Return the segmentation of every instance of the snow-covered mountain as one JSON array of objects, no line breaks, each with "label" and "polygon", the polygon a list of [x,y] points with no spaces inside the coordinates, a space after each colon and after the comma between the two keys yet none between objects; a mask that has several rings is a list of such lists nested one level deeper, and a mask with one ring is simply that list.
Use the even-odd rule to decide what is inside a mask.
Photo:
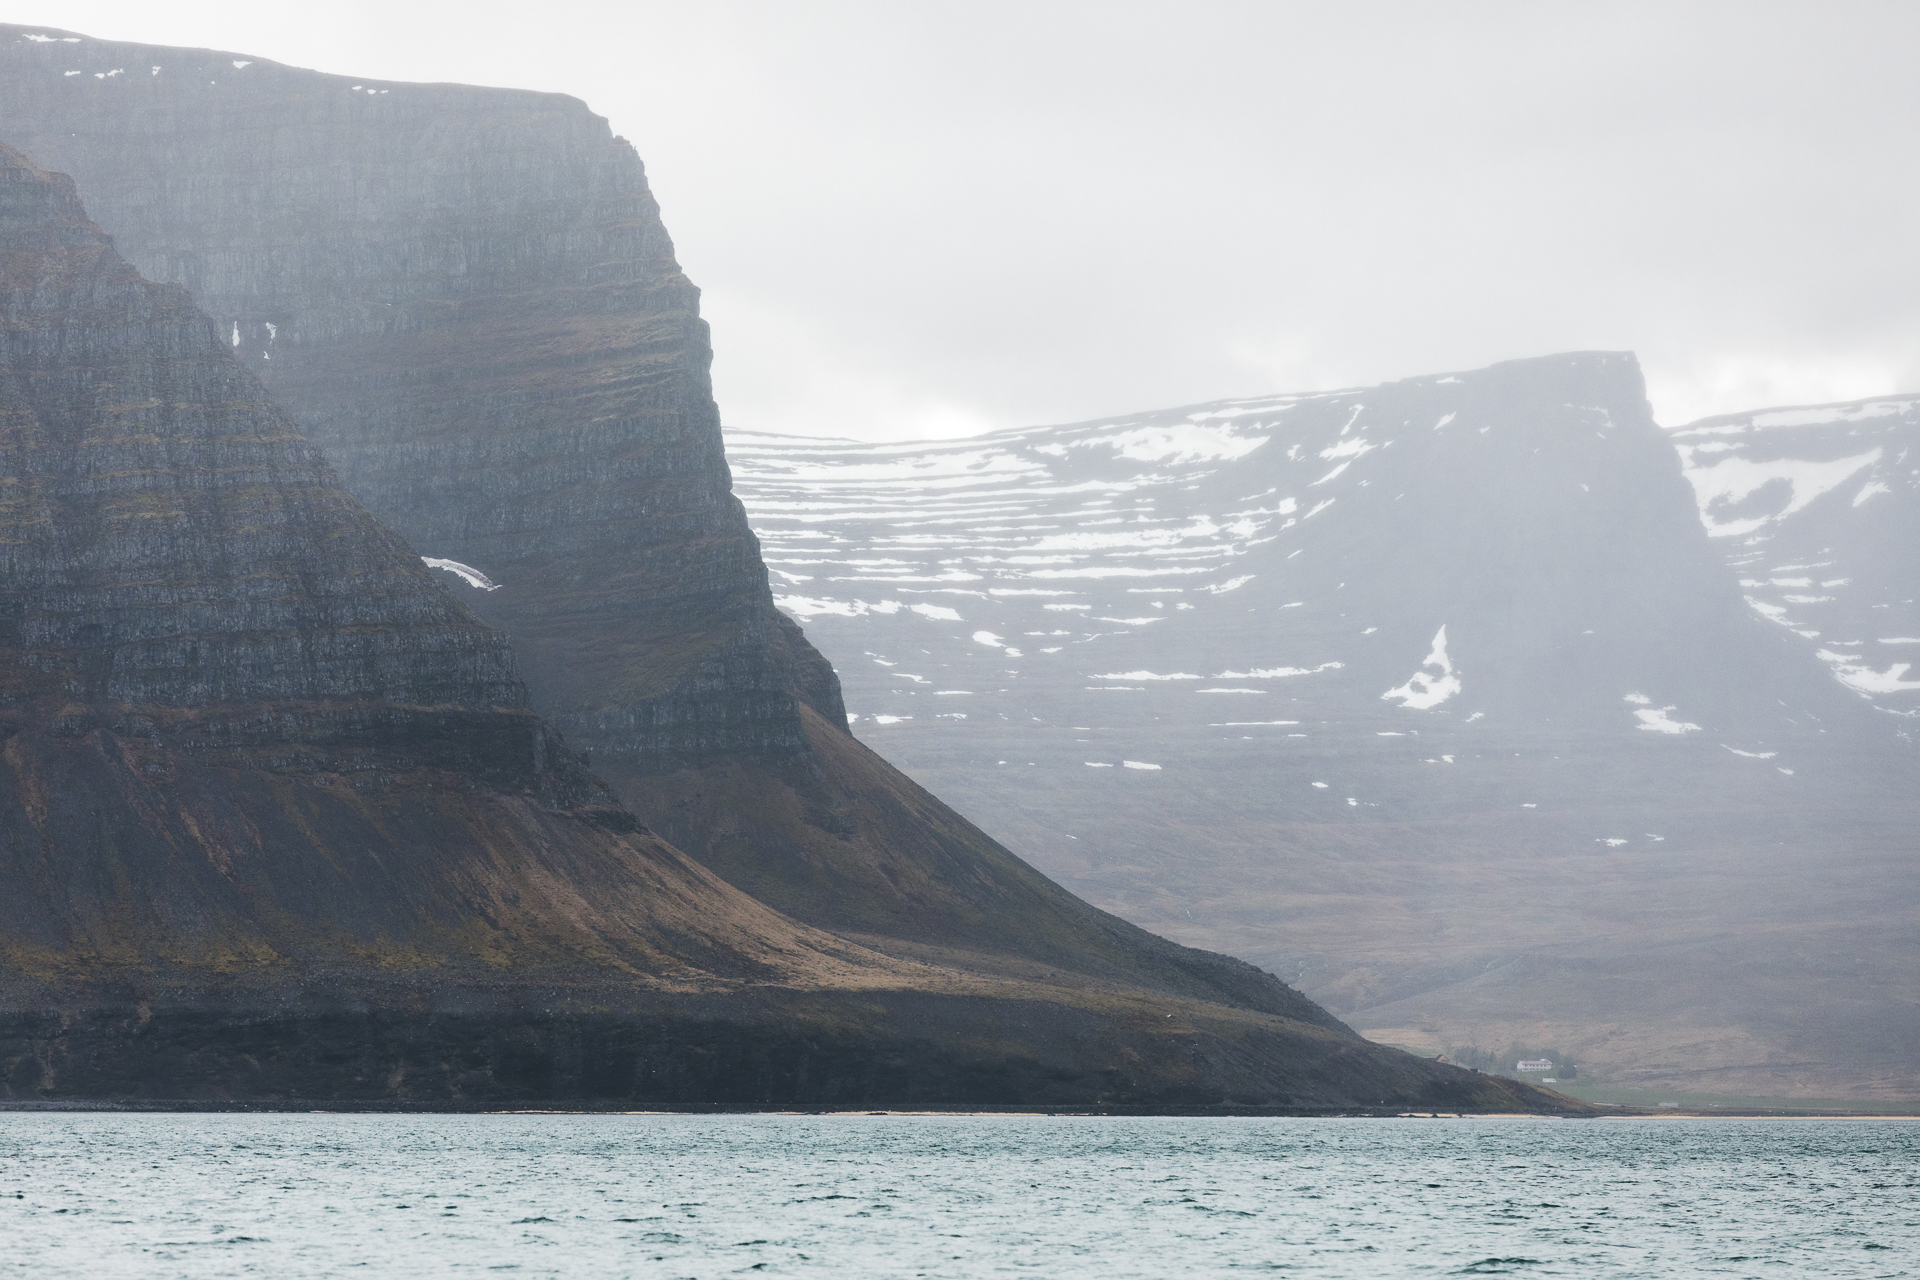
[{"label": "snow-covered mountain", "polygon": [[1802,639],[1839,681],[1883,712],[1909,719],[1920,716],[1920,563],[1913,554],[1920,538],[1920,394],[1831,405],[1773,409],[1702,420],[1672,432],[1695,492],[1704,524],[1738,577],[1750,608]]},{"label": "snow-covered mountain", "polygon": [[[1716,1074],[1700,1086],[1747,1092],[1871,1087],[1885,1046],[1829,1029],[1812,1075],[1786,1080],[1782,1063],[1810,1058],[1782,1004],[1820,1004],[1827,989],[1795,977],[1785,998],[1771,985],[1783,954],[1872,940],[1869,971],[1914,964],[1891,906],[1915,897],[1898,853],[1910,804],[1888,780],[1912,772],[1900,707],[1860,697],[1862,676],[1768,614],[1759,579],[1788,579],[1804,541],[1839,544],[1818,500],[1747,510],[1780,495],[1731,471],[1728,423],[1697,424],[1668,438],[1653,422],[1632,356],[1589,352],[1338,392],[1235,401],[931,444],[875,445],[730,433],[735,484],[762,542],[778,599],[839,668],[855,732],[1077,893],[1163,932],[1262,962],[1377,1035],[1441,1047],[1557,1046],[1620,1078],[1669,1081],[1679,1059]],[[1886,464],[1901,452],[1889,438],[1853,449]],[[1833,580],[1882,570],[1822,568],[1813,583]],[[1881,563],[1860,520],[1856,558]],[[1701,947],[1702,970],[1664,958]]]}]

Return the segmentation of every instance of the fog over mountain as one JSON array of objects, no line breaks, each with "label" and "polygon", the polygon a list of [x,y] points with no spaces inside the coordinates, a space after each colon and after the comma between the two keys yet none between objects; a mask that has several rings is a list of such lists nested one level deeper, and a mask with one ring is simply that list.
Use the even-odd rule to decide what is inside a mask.
[{"label": "fog over mountain", "polygon": [[[1920,1091],[1914,731],[1920,711],[1919,468],[1912,167],[1890,162],[1920,119],[1903,60],[1920,21],[1909,8],[1618,8],[1606,19],[1494,5],[1350,15],[1263,6],[803,10],[771,4],[478,10],[248,11],[254,53],[99,39],[77,0],[58,26],[0,26],[10,344],[0,385],[17,549],[0,639],[11,950],[0,950],[0,1084],[20,1094],[148,1086],[161,1060],[279,1097],[319,1082],[363,1097],[711,1102],[1051,1099],[1144,1106],[1559,1105],[1356,1037],[1492,1062],[1541,1053],[1615,1088],[1906,1099]],[[343,1033],[378,1065],[343,1085],[325,1050]],[[236,1039],[256,1015],[282,1019],[264,1060]]]},{"label": "fog over mountain", "polygon": [[[1184,948],[1089,906],[1033,870],[851,737],[835,675],[773,602],[758,546],[730,489],[703,323],[633,148],[576,99],[509,90],[374,83],[235,55],[0,26],[0,124],[68,174],[0,145],[0,741],[0,1099],[338,1099],[408,1105],[1053,1105],[1289,1109],[1438,1105],[1561,1110],[1564,1099],[1369,1043],[1274,977],[1238,959]],[[119,71],[69,76],[76,52]]]},{"label": "fog over mountain", "polygon": [[1590,352],[1330,393],[1231,401],[929,445],[880,446],[735,433],[729,451],[780,595],[840,670],[855,731],[1067,885],[1161,932],[1255,958],[1377,1035],[1436,1048],[1555,1046],[1615,1082],[1748,1093],[1911,1090],[1915,948],[1903,922],[1914,907],[1910,639],[1920,632],[1910,556],[1912,398],[1717,419],[1666,434],[1653,422],[1632,356]]},{"label": "fog over mountain", "polygon": [[[478,0],[454,18],[421,0],[346,0],[330,5],[155,6],[128,0],[21,0],[7,20],[164,45],[198,45],[388,82],[459,82],[574,94],[644,154],[682,259],[719,334],[715,390],[732,426],[879,441],[957,435],[1285,389],[1335,388],[1561,350],[1635,349],[1666,422],[1772,404],[1844,400],[1920,387],[1920,249],[1910,231],[1920,173],[1900,162],[1920,124],[1906,51],[1920,43],[1920,8],[1893,0],[1518,5],[1505,0],[1341,5],[1208,0],[1175,5],[1096,0],[946,5],[860,0],[798,6],[774,0],[559,0],[539,6]],[[89,80],[118,66],[81,58],[62,66]]]},{"label": "fog over mountain", "polygon": [[1739,580],[1749,607],[1803,639],[1840,682],[1878,709],[1910,723],[1896,730],[1911,741],[1911,721],[1920,714],[1920,630],[1920,566],[1909,551],[1920,544],[1920,396],[1906,394],[1847,404],[1786,408],[1706,419],[1672,432],[1707,529]]}]

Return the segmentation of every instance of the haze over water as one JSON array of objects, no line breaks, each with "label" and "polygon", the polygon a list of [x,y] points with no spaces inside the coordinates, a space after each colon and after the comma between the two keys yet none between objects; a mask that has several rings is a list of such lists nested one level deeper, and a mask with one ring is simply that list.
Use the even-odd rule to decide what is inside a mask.
[{"label": "haze over water", "polygon": [[1350,1120],[863,1116],[486,1116],[14,1114],[0,1123],[0,1273],[41,1277],[406,1275],[1112,1277],[1215,1276],[1267,1271],[1314,1277],[1512,1274],[1534,1276],[1913,1276],[1920,1254],[1920,1123],[1906,1120]]}]

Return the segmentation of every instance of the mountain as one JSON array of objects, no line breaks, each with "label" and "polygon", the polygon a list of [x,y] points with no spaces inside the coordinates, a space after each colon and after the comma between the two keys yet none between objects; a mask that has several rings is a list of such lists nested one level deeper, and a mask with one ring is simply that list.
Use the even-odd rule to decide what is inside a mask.
[{"label": "mountain", "polygon": [[[566,626],[515,600],[518,568],[483,586],[470,562],[421,554],[355,498],[262,383],[271,355],[311,340],[310,397],[329,358],[350,404],[366,335],[345,321],[381,289],[324,263],[390,264],[377,234],[311,223],[288,231],[278,275],[232,223],[213,244],[269,281],[297,276],[318,300],[362,299],[269,329],[272,351],[249,352],[244,326],[206,314],[183,286],[145,281],[82,210],[73,182],[7,150],[0,165],[6,325],[0,380],[8,566],[0,672],[5,678],[0,1073],[15,1096],[308,1097],[419,1102],[598,1099],[657,1105],[837,1104],[1337,1107],[1406,1104],[1556,1107],[1536,1090],[1379,1049],[1251,965],[1179,947],[1095,910],[1052,885],[871,755],[802,699],[838,706],[831,674],[769,603],[755,545],[727,491],[716,427],[623,418],[525,438],[550,450],[499,474],[528,505],[528,556],[583,549],[655,576],[544,599]],[[541,691],[515,665],[565,672],[540,638],[570,629],[584,648],[597,633],[662,696],[627,702],[636,723],[692,726],[683,737],[593,731],[615,769],[667,779],[657,809],[695,834],[791,821],[867,877],[818,907],[878,927],[871,947],[791,918],[714,875],[626,809],[539,713]],[[76,52],[196,71],[185,97],[132,98],[141,121],[172,117],[180,133],[137,134],[150,212],[185,197],[218,213],[206,160],[236,161],[205,135],[240,120],[203,109],[196,77],[217,62],[31,30],[1,46],[39,73]],[[560,373],[524,369],[497,389],[524,416],[592,369],[645,384],[655,367],[601,333]],[[570,307],[620,306],[544,276],[527,298],[488,300],[496,319],[566,329]],[[253,100],[264,155],[297,143],[308,72]],[[505,430],[486,440],[410,441],[371,469],[449,466],[520,438]],[[544,188],[535,178],[463,262],[530,252],[511,232]],[[684,384],[691,316],[666,316],[666,384]],[[463,330],[447,356],[483,373],[495,331]],[[450,593],[496,599],[521,626],[502,634]],[[675,617],[658,593],[701,633],[681,646],[633,621]],[[622,457],[643,476],[654,458],[674,484],[601,484]],[[328,189],[324,157],[269,182]],[[452,94],[429,121],[476,123],[481,111]],[[475,527],[498,514],[488,494],[466,493]],[[102,71],[91,87],[118,93],[123,77]],[[622,217],[652,207],[629,190]],[[831,889],[835,864],[807,868]]]},{"label": "mountain", "polygon": [[[732,432],[729,454],[781,595],[840,670],[855,731],[1023,856],[1094,903],[1181,940],[1242,955],[1278,972],[1372,1036],[1465,1054],[1546,1051],[1620,1087],[1748,1094],[1912,1096],[1920,1026],[1913,1004],[1912,758],[1901,721],[1834,678],[1804,639],[1756,613],[1696,510],[1695,493],[1729,491],[1734,473],[1684,473],[1628,354],[1585,352],[1339,392],[1233,401],[935,443],[873,445]],[[1825,519],[1860,483],[1762,532],[1839,546]],[[1901,574],[1894,526],[1854,522],[1859,559]],[[1843,446],[1895,463],[1892,440]],[[1790,507],[1777,484],[1738,495]],[[1795,540],[1766,563],[1810,557]]]},{"label": "mountain", "polygon": [[[93,1081],[150,1088],[156,1056],[211,1056],[199,1088],[234,1088],[236,1075],[278,1086],[313,1063],[234,1066],[244,1051],[311,1057],[315,1019],[365,1017],[367,1001],[421,1014],[439,1003],[540,1000],[553,985],[669,992],[863,965],[844,945],[777,918],[644,832],[531,710],[505,640],[453,599],[406,544],[352,499],[181,288],[144,282],[86,218],[70,181],[0,148],[0,263],[6,341],[0,369],[0,541],[6,559],[0,623],[4,771],[0,771],[0,932],[11,1083],[56,1095]],[[477,1036],[467,1055],[481,1095],[501,1047]],[[129,1010],[151,1035],[125,1037]]]},{"label": "mountain", "polygon": [[[1907,395],[1820,406],[1796,406],[1704,419],[1671,432],[1704,523],[1753,611],[1797,636],[1840,682],[1881,713],[1910,723],[1920,712],[1920,607],[1920,571],[1908,551],[1920,543],[1920,455],[1920,396]],[[1911,742],[1911,725],[1895,729]]]},{"label": "mountain", "polygon": [[[634,150],[577,100],[556,94],[365,81],[225,53],[107,42],[49,29],[0,26],[0,120],[38,161],[71,174],[121,251],[151,278],[181,283],[215,319],[234,351],[337,467],[345,487],[419,550],[477,615],[509,636],[535,710],[549,719],[653,830],[784,913],[903,954],[992,969],[1073,961],[1159,983],[1202,962],[1086,909],[852,739],[835,673],[773,602],[756,541],[734,496],[708,375],[709,339]],[[1209,961],[1216,981],[1241,989],[1244,965]]]},{"label": "mountain", "polygon": [[537,706],[599,765],[656,769],[741,752],[785,760],[805,751],[795,700],[811,699],[830,721],[843,714],[829,669],[769,603],[751,536],[731,496],[708,376],[709,338],[634,149],[571,97],[461,87],[364,82],[222,53],[98,41],[65,33],[0,27],[0,114],[13,142],[48,167],[70,173],[122,253],[149,278],[180,283],[216,319],[239,357],[327,455],[352,493],[469,592],[469,607],[510,635]]}]

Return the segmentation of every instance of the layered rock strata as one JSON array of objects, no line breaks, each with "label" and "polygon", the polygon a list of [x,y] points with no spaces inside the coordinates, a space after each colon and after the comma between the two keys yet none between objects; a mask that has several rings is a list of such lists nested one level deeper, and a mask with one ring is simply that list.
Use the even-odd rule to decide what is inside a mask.
[{"label": "layered rock strata", "polygon": [[181,283],[218,322],[233,349],[338,468],[345,487],[425,555],[478,571],[468,605],[511,637],[537,707],[596,761],[648,772],[739,755],[788,762],[806,755],[799,704],[837,724],[844,713],[830,668],[771,604],[756,544],[732,495],[708,373],[711,353],[695,287],[682,275],[637,154],[576,100],[561,95],[353,80],[226,54],[101,41],[24,27],[0,27],[0,118],[17,146],[78,180],[93,213],[148,278]]},{"label": "layered rock strata", "polygon": [[723,881],[634,820],[532,711],[503,640],[456,601],[407,545],[357,503],[235,356],[230,337],[177,286],[143,281],[85,216],[71,182],[0,146],[0,640],[0,1095],[18,1098],[244,1099],[480,1106],[510,1100],[664,1105],[987,1104],[1296,1109],[1377,1105],[1557,1107],[1539,1092],[1378,1049],[1266,974],[1140,935],[1053,890],[1076,917],[1107,929],[1130,966],[1063,948],[1068,965],[953,965],[885,954],[793,921]]},{"label": "layered rock strata", "polygon": [[511,637],[536,709],[556,723],[626,801],[688,853],[792,916],[903,953],[1002,972],[1063,964],[1110,978],[1272,992],[1251,966],[1174,947],[1064,893],[850,738],[836,675],[772,601],[758,545],[734,496],[709,383],[707,334],[633,150],[578,101],[558,95],[353,80],[229,54],[114,43],[28,27],[0,27],[0,119],[47,162],[75,173],[95,215],[143,270],[186,287],[368,506],[448,571],[449,587]]}]

